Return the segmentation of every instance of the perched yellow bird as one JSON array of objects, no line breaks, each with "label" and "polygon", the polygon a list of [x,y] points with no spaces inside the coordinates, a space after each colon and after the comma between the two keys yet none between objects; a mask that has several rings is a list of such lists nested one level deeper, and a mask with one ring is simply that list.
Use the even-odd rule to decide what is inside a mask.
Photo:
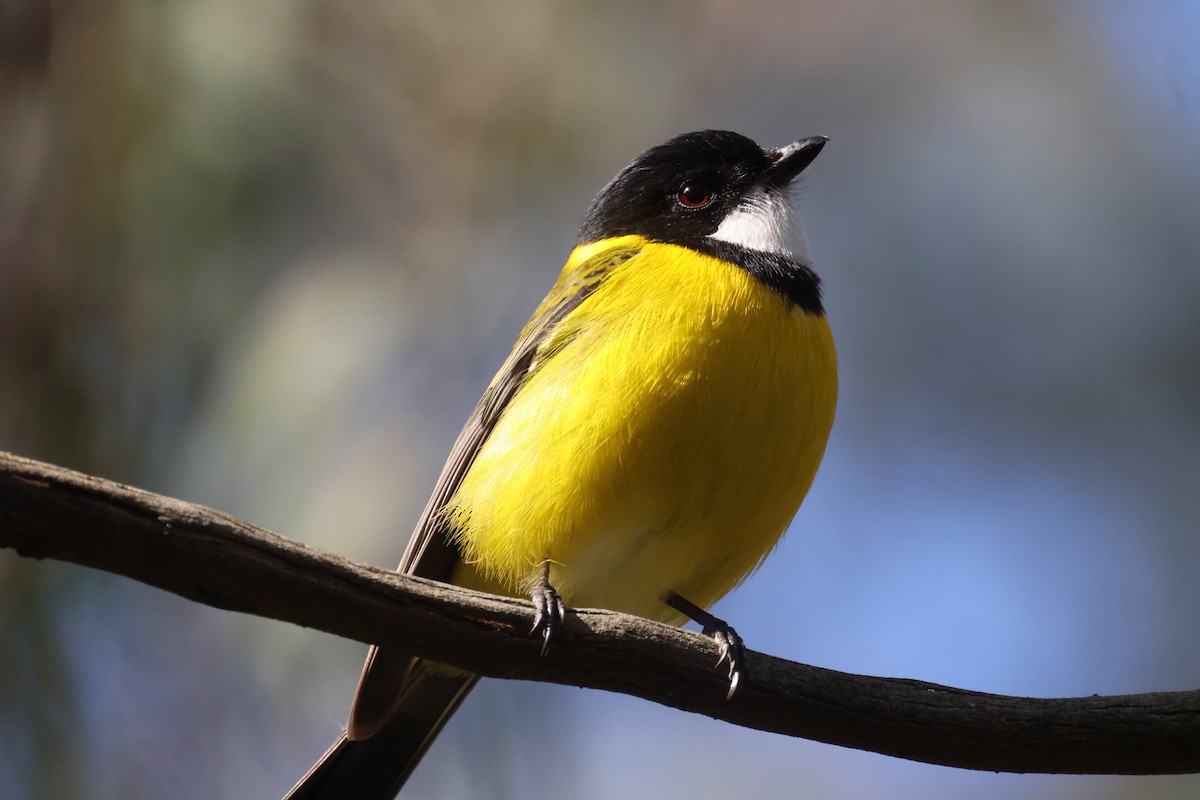
[{"label": "perched yellow bird", "polygon": [[[690,616],[718,640],[729,662],[732,694],[741,675],[740,641],[733,629],[703,611],[748,576],[774,547],[799,507],[817,472],[833,421],[837,394],[836,353],[803,232],[792,210],[789,188],[827,142],[818,136],[769,150],[732,131],[703,131],[679,136],[639,156],[598,193],[584,217],[578,240],[560,276],[525,328],[459,436],[405,551],[399,571],[461,585],[535,600],[535,630],[549,642],[561,621],[563,605],[616,609],[679,625]],[[478,677],[392,650],[370,649],[346,732],[291,792],[288,800],[381,800],[394,796]]]}]

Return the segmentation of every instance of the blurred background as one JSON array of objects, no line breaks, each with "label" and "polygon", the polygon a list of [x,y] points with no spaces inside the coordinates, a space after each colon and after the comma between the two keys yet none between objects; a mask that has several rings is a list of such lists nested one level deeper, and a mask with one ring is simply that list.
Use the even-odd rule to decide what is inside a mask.
[{"label": "blurred background", "polygon": [[[0,448],[213,506],[318,547],[393,566],[459,426],[564,260],[588,200],[632,156],[678,132],[731,127],[771,146],[816,133],[832,136],[798,196],[839,345],[843,393],[822,474],[776,555],[717,608],[757,650],[825,667],[1017,695],[1057,696],[1195,689],[1200,683],[1200,147],[1200,5],[1179,0],[965,2],[958,0],[609,4],[247,0],[6,1],[0,13]],[[0,792],[6,798],[272,798],[283,794],[340,731],[365,648],[324,634],[206,608],[113,576],[3,553],[0,560]],[[555,686],[485,681],[448,727],[410,783],[411,798],[629,797],[992,798],[1193,798],[1200,778],[1015,776],[952,770],[749,731],[625,697]]]}]

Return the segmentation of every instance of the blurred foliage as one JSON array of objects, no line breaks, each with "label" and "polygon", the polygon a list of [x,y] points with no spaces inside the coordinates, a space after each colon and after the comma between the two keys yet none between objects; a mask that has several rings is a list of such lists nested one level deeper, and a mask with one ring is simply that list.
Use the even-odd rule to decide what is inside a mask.
[{"label": "blurred foliage", "polygon": [[[1048,695],[1192,688],[1200,656],[1196,486],[1200,475],[1200,228],[1198,15],[1187,3],[872,1],[800,5],[777,0],[599,4],[252,0],[65,2],[7,0],[0,16],[0,447],[200,502],[356,558],[393,563],[457,428],[569,249],[577,219],[591,195],[632,155],[680,130],[728,126],[772,145],[819,132],[834,137],[798,197],[825,285],[843,365],[843,399],[826,466],[790,537],[757,577],[721,607],[756,648],[826,666],[956,683],[975,689]],[[339,730],[363,648],[320,635],[201,608],[110,576],[0,554],[0,796],[24,798],[272,797],[282,793]],[[630,700],[554,687],[485,682],[413,778],[412,797],[785,796],[800,786],[809,797],[1193,797],[1195,778],[1071,778],[974,775],[754,734]]]}]

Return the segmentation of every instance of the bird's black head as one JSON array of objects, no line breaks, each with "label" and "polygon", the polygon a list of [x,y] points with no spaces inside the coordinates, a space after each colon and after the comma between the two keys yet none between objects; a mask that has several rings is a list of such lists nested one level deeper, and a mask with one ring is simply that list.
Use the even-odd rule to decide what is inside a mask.
[{"label": "bird's black head", "polygon": [[827,140],[823,137],[811,137],[781,148],[765,150],[750,139],[734,132],[709,130],[680,135],[642,154],[621,172],[596,196],[582,221],[578,245],[616,236],[638,234],[656,241],[697,247],[713,239],[767,252],[786,252],[785,235],[792,226],[792,213],[787,191],[792,181],[812,162]]}]

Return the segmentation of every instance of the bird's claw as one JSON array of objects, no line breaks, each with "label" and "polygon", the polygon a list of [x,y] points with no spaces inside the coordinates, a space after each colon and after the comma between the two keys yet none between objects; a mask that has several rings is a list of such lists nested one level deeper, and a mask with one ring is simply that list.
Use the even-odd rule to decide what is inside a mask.
[{"label": "bird's claw", "polygon": [[703,628],[702,633],[709,636],[718,644],[719,656],[715,666],[719,667],[723,663],[728,662],[729,689],[726,696],[727,700],[731,699],[739,687],[745,672],[745,650],[742,638],[737,633],[735,629],[722,621],[714,618],[713,622]]},{"label": "bird's claw", "polygon": [[710,637],[718,644],[719,656],[716,667],[728,661],[729,688],[726,697],[727,701],[733,697],[740,685],[746,673],[744,644],[742,639],[731,626],[673,591],[668,591],[662,597],[664,603],[702,626],[702,633]]},{"label": "bird's claw", "polygon": [[542,576],[532,589],[531,596],[534,606],[534,617],[530,635],[541,634],[543,641],[540,655],[545,656],[549,649],[551,638],[560,635],[566,610],[565,605],[548,579],[548,568],[544,568]]}]

